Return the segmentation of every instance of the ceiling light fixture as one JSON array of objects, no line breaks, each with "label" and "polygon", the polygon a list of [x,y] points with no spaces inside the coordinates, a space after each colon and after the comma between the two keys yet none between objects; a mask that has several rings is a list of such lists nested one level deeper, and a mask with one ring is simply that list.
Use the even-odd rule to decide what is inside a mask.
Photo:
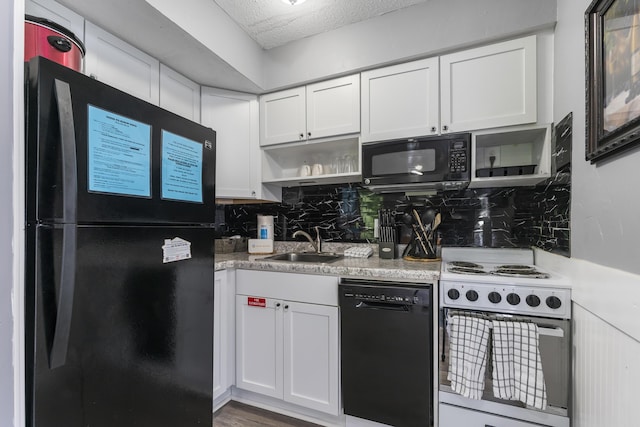
[{"label": "ceiling light fixture", "polygon": [[307,0],[281,0],[285,3],[293,6],[301,4],[305,2]]}]

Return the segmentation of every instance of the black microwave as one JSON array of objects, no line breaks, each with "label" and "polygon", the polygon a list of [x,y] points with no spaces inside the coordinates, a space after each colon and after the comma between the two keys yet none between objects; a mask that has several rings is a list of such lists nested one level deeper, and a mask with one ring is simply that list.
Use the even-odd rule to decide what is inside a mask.
[{"label": "black microwave", "polygon": [[362,167],[363,185],[375,192],[406,192],[422,190],[450,190],[466,188],[470,181],[470,156],[471,136],[470,132],[437,136],[428,136],[362,144]]}]

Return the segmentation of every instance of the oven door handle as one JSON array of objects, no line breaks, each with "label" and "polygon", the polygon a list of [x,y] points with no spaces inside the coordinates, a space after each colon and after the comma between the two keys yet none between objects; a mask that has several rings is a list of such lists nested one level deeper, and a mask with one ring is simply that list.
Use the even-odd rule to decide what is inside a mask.
[{"label": "oven door handle", "polygon": [[538,334],[541,336],[547,336],[563,338],[564,336],[564,331],[562,328],[556,327],[557,328],[549,327],[543,327],[539,326],[538,329]]}]

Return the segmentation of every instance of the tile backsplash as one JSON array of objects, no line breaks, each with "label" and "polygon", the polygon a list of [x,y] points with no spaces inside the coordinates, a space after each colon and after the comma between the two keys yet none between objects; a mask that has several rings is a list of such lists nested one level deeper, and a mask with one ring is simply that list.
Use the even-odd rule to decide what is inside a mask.
[{"label": "tile backsplash", "polygon": [[411,239],[411,229],[401,221],[403,214],[416,209],[419,213],[430,207],[441,213],[442,222],[438,230],[441,246],[524,247],[536,246],[547,251],[570,256],[570,224],[571,168],[570,159],[572,131],[572,115],[570,114],[556,126],[552,159],[556,173],[553,177],[535,186],[474,189],[443,192],[428,196],[406,196],[402,194],[375,194],[357,184],[352,184],[283,188],[282,203],[234,205],[221,205],[217,207],[216,221],[219,236],[239,235],[254,238],[257,233],[257,214],[271,215],[275,216],[274,233],[276,240],[292,240],[292,233],[301,229],[315,236],[314,227],[319,226],[323,240],[335,242],[374,242],[374,221],[380,209],[390,209],[395,215],[400,242],[405,243]]},{"label": "tile backsplash", "polygon": [[389,209],[395,212],[401,243],[410,240],[411,230],[401,222],[402,214],[416,209],[419,213],[428,208],[433,208],[442,214],[442,222],[438,231],[443,246],[520,247],[538,246],[543,249],[569,256],[569,225],[570,185],[560,173],[555,179],[534,187],[519,187],[480,189],[438,193],[431,196],[417,196],[407,197],[402,194],[375,194],[356,184],[287,188],[283,190],[283,203],[218,206],[222,234],[255,237],[257,232],[256,219],[258,214],[275,215],[275,240],[292,240],[292,233],[301,228],[315,236],[313,226],[319,226],[323,240],[338,242],[374,242],[373,224],[379,209]]}]

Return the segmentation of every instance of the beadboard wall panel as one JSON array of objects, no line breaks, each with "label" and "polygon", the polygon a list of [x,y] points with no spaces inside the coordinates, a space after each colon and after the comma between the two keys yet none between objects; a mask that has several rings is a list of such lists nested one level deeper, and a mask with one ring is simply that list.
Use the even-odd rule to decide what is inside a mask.
[{"label": "beadboard wall panel", "polygon": [[573,304],[574,383],[573,410],[573,427],[626,427],[639,425],[637,408],[638,402],[637,388],[640,383],[640,365],[637,361],[640,353],[640,342],[607,323],[578,304]]}]

